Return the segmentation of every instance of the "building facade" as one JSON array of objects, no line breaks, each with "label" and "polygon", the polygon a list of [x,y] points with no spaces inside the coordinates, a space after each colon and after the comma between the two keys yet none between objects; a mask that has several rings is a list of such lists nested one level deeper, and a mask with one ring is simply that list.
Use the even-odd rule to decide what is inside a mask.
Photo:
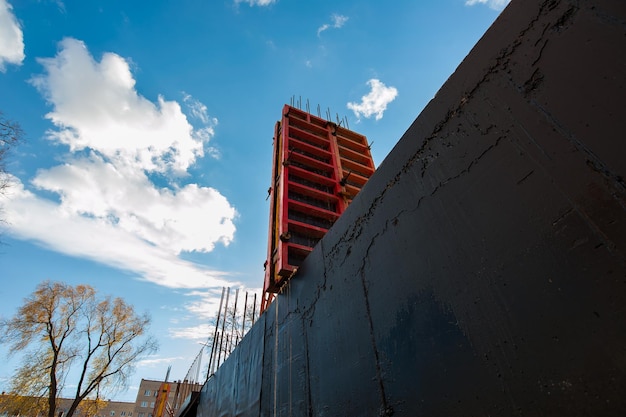
[{"label": "building facade", "polygon": [[[139,386],[135,403],[134,404],[134,417],[169,417],[177,415],[187,399],[194,392],[200,391],[202,385],[196,382],[180,381],[165,382],[158,380],[142,379]],[[159,396],[159,392],[166,396],[162,402]]]},{"label": "building facade", "polygon": [[[82,401],[78,408],[73,415],[75,417],[136,417],[135,407],[135,403],[131,402],[109,401],[95,401],[86,399]],[[18,397],[8,394],[3,393],[0,397],[0,417],[35,417],[47,415],[47,400],[36,401],[37,399],[26,397]],[[60,398],[57,403],[57,407],[54,414],[58,417],[65,417],[74,399],[64,398]]]},{"label": "building facade", "polygon": [[136,400],[134,404],[135,417],[153,417],[153,412],[157,398],[160,386],[163,381],[141,379],[137,394]]},{"label": "building facade", "polygon": [[[81,402],[73,417],[155,417],[155,407],[159,400],[159,391],[163,389],[163,381],[146,379],[141,379],[135,402],[126,402],[105,400],[95,401],[87,399]],[[21,397],[3,393],[0,396],[0,417],[37,417],[47,415],[47,398],[37,399],[29,397]],[[181,406],[192,393],[200,390],[202,384],[183,381],[167,382],[167,398],[162,402],[163,407],[157,410],[158,417],[166,417],[176,415]],[[56,417],[65,417],[74,399],[60,398],[57,403]]]}]

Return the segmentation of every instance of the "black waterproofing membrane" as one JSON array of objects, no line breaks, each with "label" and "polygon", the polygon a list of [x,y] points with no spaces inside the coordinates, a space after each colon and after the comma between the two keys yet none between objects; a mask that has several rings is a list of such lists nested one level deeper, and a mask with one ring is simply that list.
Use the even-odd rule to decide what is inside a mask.
[{"label": "black waterproofing membrane", "polygon": [[541,416],[626,415],[626,186],[626,4],[621,0],[513,0],[399,141],[368,183],[224,364],[203,386],[198,416]]}]

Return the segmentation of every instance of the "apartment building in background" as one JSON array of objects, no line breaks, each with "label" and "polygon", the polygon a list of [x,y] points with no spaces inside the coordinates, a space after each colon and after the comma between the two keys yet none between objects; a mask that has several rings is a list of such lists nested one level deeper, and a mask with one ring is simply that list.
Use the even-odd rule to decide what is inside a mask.
[{"label": "apartment building in background", "polygon": [[[134,405],[134,415],[131,417],[172,417],[178,415],[181,408],[185,406],[185,402],[190,397],[193,392],[199,392],[203,384],[193,382],[183,381],[173,381],[167,383],[167,388],[165,388],[164,381],[145,379],[141,379]],[[160,416],[154,416],[155,408],[158,401],[159,390],[167,390],[167,399],[163,408]]]},{"label": "apartment building in background", "polygon": [[[74,414],[74,417],[136,417],[135,408],[135,403],[131,402],[109,401],[101,401],[96,410],[90,409],[90,400],[84,400]],[[34,417],[41,416],[41,413],[37,414],[33,412],[30,412],[7,405],[13,403],[8,401],[10,396],[4,393],[0,395],[0,417]],[[55,414],[58,417],[65,417],[74,399],[64,398],[60,398],[57,404],[57,408]]]},{"label": "apartment building in background", "polygon": [[[147,379],[141,379],[136,397],[135,402],[101,401],[98,408],[94,410],[89,407],[89,400],[84,400],[80,407],[75,413],[73,417],[154,417],[154,410],[157,403],[159,391],[162,387],[163,381]],[[185,401],[192,393],[200,390],[202,384],[175,381],[169,383],[169,390],[163,411],[161,417],[171,417],[175,416]],[[30,413],[18,407],[7,405],[16,403],[10,401],[9,394],[1,393],[0,398],[0,417],[39,417],[34,413]],[[74,399],[60,398],[55,413],[56,417],[65,417]]]}]

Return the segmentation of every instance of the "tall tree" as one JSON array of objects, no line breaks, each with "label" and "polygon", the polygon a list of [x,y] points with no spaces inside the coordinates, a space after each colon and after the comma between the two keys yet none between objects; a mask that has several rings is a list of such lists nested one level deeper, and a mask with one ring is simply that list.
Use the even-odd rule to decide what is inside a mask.
[{"label": "tall tree", "polygon": [[147,315],[137,315],[132,307],[119,298],[99,297],[94,289],[87,285],[70,286],[64,283],[47,281],[40,284],[12,318],[0,321],[0,342],[9,344],[11,353],[23,352],[22,362],[14,374],[10,384],[11,393],[16,397],[47,398],[47,413],[49,417],[54,417],[58,399],[69,378],[76,387],[73,393],[73,401],[65,417],[71,417],[84,399],[89,397],[97,400],[106,392],[127,386],[129,377],[138,358],[151,353],[157,349],[156,341],[145,333],[150,321]]}]

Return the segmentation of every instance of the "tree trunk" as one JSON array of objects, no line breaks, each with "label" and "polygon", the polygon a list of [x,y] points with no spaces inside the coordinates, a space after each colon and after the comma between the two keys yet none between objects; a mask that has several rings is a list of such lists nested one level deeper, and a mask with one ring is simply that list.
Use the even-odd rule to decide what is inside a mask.
[{"label": "tree trunk", "polygon": [[48,417],[55,417],[56,409],[57,385],[56,373],[56,369],[58,354],[55,352],[53,355],[52,363],[50,367],[50,383],[48,399]]},{"label": "tree trunk", "polygon": [[55,417],[56,407],[56,386],[54,390],[53,390],[51,385],[51,387],[49,392],[48,403],[48,417]]},{"label": "tree trunk", "polygon": [[72,417],[75,411],[77,410],[78,406],[82,400],[82,398],[77,398],[79,397],[75,398],[67,412],[65,416],[62,417]]}]

